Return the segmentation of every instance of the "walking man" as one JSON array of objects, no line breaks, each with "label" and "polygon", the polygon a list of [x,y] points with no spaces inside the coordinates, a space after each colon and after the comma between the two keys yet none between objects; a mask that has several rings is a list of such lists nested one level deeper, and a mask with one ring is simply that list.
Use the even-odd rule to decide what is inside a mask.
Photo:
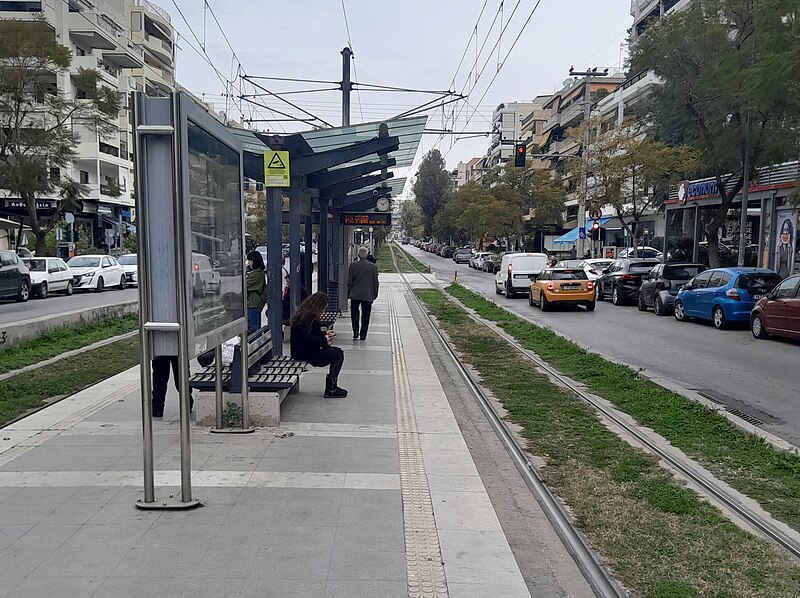
[{"label": "walking man", "polygon": [[[379,289],[378,272],[376,265],[367,260],[369,252],[365,246],[358,249],[358,260],[350,264],[348,280],[348,297],[351,302],[351,318],[353,330],[353,339],[365,340],[368,332],[372,303],[377,297]],[[360,313],[360,327],[359,324],[359,311]]]}]

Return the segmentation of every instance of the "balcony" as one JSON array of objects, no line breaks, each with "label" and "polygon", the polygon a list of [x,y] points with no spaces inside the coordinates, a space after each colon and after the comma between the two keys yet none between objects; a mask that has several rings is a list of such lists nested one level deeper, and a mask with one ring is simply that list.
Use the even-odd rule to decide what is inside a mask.
[{"label": "balcony", "polygon": [[80,69],[88,69],[97,71],[100,75],[101,81],[115,89],[119,87],[119,72],[108,65],[104,64],[103,61],[92,55],[85,56],[74,56],[69,69],[70,75],[75,76],[79,75]]},{"label": "balcony", "polygon": [[144,39],[145,37],[144,47],[156,56],[156,58],[166,64],[171,65],[174,63],[173,47],[171,43],[164,40],[156,36],[145,33]]},{"label": "balcony", "polygon": [[133,0],[132,4],[135,6],[145,8],[147,11],[160,17],[165,23],[170,24],[171,22],[171,18],[168,12],[156,5],[152,3],[147,0]]},{"label": "balcony", "polygon": [[85,9],[81,7],[78,11],[70,9],[68,16],[69,37],[77,39],[85,46],[93,49],[118,50],[124,38],[122,29],[118,26],[107,16],[94,10]]}]

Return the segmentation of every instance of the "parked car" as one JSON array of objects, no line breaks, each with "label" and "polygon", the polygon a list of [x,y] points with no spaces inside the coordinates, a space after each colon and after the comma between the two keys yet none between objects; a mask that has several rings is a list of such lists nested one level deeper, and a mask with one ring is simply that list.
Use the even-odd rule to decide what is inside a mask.
[{"label": "parked car", "polygon": [[440,252],[440,256],[445,258],[449,258],[453,257],[454,251],[455,251],[453,247],[448,246],[444,246],[441,250]]},{"label": "parked car", "polygon": [[681,288],[697,275],[705,270],[704,265],[697,263],[679,263],[677,264],[660,264],[654,267],[644,278],[638,294],[637,305],[640,311],[645,311],[652,306],[656,316],[663,316],[673,310],[675,300]]},{"label": "parked car", "polygon": [[457,264],[464,263],[469,263],[472,257],[472,252],[470,249],[463,248],[455,250],[453,254],[453,259]]},{"label": "parked car", "polygon": [[71,296],[73,292],[73,281],[72,274],[64,261],[55,257],[46,257],[42,258],[26,258],[22,260],[28,268],[30,275],[31,292],[39,298],[46,298],[50,292],[61,292]]},{"label": "parked car", "polygon": [[119,257],[117,261],[123,269],[126,279],[126,284],[138,285],[138,263],[137,254],[127,254]]},{"label": "parked car", "polygon": [[752,268],[717,268],[700,273],[679,291],[675,302],[674,311],[675,320],[686,321],[692,318],[711,320],[717,329],[725,329],[730,322],[749,322],[751,313],[756,303],[766,296],[781,280],[778,274],[771,270]]},{"label": "parked car", "polygon": [[210,293],[219,294],[221,290],[221,278],[220,273],[213,269],[210,259],[207,255],[194,252],[192,254],[192,266],[193,276],[192,285],[194,296],[201,297]]},{"label": "parked car", "polygon": [[643,246],[642,247],[621,249],[618,253],[618,258],[627,258],[632,259],[637,258],[654,259],[661,260],[663,257],[663,252],[653,247]]},{"label": "parked car", "polygon": [[649,272],[652,268],[660,263],[656,260],[626,259],[618,259],[613,261],[611,265],[603,271],[596,281],[596,287],[597,299],[601,301],[610,296],[613,304],[618,306],[636,299],[642,282],[642,277]]},{"label": "parked car", "polygon": [[16,250],[16,254],[23,259],[28,259],[34,257],[34,253],[30,251],[27,247],[18,247]]},{"label": "parked car", "polygon": [[757,339],[765,339],[769,334],[791,338],[800,338],[800,275],[795,275],[784,280],[755,305],[750,317],[752,334]]},{"label": "parked car", "polygon": [[578,267],[583,268],[590,281],[596,281],[602,271],[610,266],[614,261],[610,259],[598,258],[590,258],[581,262]]},{"label": "parked car", "polygon": [[582,262],[582,260],[576,260],[562,260],[557,262],[554,267],[557,268],[578,268]]},{"label": "parked car", "polygon": [[474,253],[470,260],[470,266],[475,269],[482,270],[483,268],[483,262],[486,257],[492,253],[490,252],[485,251]]},{"label": "parked car", "polygon": [[502,258],[504,254],[498,253],[491,253],[484,258],[482,270],[489,273],[494,274],[498,271]]},{"label": "parked car", "polygon": [[123,269],[112,256],[102,255],[82,255],[71,258],[67,264],[73,276],[73,287],[77,290],[94,290],[101,293],[106,287],[116,287],[121,290],[126,288],[126,279]]},{"label": "parked car", "polygon": [[22,261],[17,254],[11,251],[4,250],[0,252],[0,297],[5,299],[14,298],[19,302],[23,302],[27,301],[30,295],[31,287],[31,281],[30,274],[27,267]]},{"label": "parked car", "polygon": [[536,279],[530,283],[529,302],[531,306],[538,305],[542,311],[547,311],[554,305],[583,305],[589,311],[594,311],[596,306],[594,284],[588,277],[583,269],[575,268],[565,268],[558,267],[542,271]]},{"label": "parked car", "polygon": [[518,293],[529,293],[531,278],[539,275],[548,265],[548,255],[541,253],[508,253],[503,256],[495,278],[496,294],[505,293],[507,298],[513,297]]}]

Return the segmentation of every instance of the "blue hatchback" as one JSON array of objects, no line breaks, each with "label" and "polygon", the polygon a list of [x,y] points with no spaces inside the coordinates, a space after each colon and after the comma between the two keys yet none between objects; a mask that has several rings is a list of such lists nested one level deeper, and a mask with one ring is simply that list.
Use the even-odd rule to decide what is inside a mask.
[{"label": "blue hatchback", "polygon": [[724,329],[729,322],[749,322],[751,311],[755,304],[778,284],[781,280],[778,274],[772,270],[753,268],[717,268],[700,273],[679,291],[675,303],[675,320],[686,321],[692,318],[711,320],[717,329]]}]

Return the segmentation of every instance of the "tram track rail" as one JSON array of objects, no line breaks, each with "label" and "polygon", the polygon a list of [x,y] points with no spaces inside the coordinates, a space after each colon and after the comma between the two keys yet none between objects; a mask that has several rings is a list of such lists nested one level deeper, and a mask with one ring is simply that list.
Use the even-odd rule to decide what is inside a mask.
[{"label": "tram track rail", "polygon": [[[560,501],[553,495],[540,476],[535,466],[530,460],[527,453],[497,413],[485,391],[472,374],[463,364],[450,341],[442,334],[425,307],[414,292],[406,274],[400,271],[394,247],[390,246],[393,263],[402,280],[434,335],[438,339],[512,460],[523,479],[567,551],[576,564],[595,595],[601,598],[621,598],[627,595],[613,579],[609,572],[599,561],[588,543],[577,529]],[[443,291],[440,285],[423,273],[419,273],[431,284]],[[413,262],[407,261],[414,269]]]},{"label": "tram track rail", "polygon": [[[693,460],[668,450],[637,426],[630,423],[617,410],[606,405],[533,352],[523,346],[513,337],[478,315],[450,294],[429,274],[418,272],[428,284],[439,290],[448,301],[462,309],[468,317],[492,331],[526,359],[561,385],[568,389],[597,412],[684,478],[765,538],[789,552],[795,559],[800,558],[800,542],[797,537],[779,526],[769,517],[755,511],[741,501],[736,495],[707,475],[701,474]],[[451,343],[443,336],[438,327],[434,326],[436,333],[455,362],[458,369],[472,391],[486,400],[485,394],[470,372],[461,363]],[[516,440],[488,403],[491,410],[487,415],[498,434]],[[521,451],[524,467],[535,474],[535,468],[515,441],[516,449]],[[432,319],[416,295],[412,292],[426,317]],[[404,282],[410,290],[411,286],[405,275],[401,273]],[[495,419],[504,430],[497,430]],[[516,462],[521,456],[512,454]],[[396,259],[393,246],[392,256]]]}]

